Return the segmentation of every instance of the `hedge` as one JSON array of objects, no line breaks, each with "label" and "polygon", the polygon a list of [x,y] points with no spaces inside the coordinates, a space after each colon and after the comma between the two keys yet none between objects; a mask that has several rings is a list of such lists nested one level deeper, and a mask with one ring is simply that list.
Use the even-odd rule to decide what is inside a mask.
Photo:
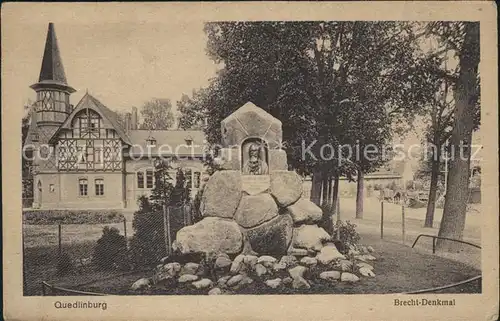
[{"label": "hedge", "polygon": [[69,224],[105,224],[123,222],[124,217],[120,210],[34,210],[30,211],[23,211],[23,223],[30,225],[46,225]]}]

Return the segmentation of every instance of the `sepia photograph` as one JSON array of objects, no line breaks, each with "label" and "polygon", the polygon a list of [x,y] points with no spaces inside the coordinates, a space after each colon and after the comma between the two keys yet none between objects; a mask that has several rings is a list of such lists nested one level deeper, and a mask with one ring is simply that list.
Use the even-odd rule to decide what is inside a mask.
[{"label": "sepia photograph", "polygon": [[[498,278],[485,273],[498,272],[498,207],[497,135],[496,40],[490,38],[489,59],[485,61],[485,34],[496,36],[494,14],[485,14],[495,6],[469,6],[488,20],[449,15],[446,20],[405,17],[385,19],[368,13],[362,18],[304,14],[284,16],[277,3],[266,3],[277,15],[258,14],[260,5],[247,3],[249,19],[233,4],[151,4],[134,13],[132,4],[109,4],[101,6],[37,4],[42,13],[18,4],[2,11],[2,84],[2,119],[10,126],[2,131],[3,169],[4,189],[13,186],[11,199],[4,196],[4,241],[10,239],[12,258],[4,251],[4,264],[15,258],[19,267],[12,272],[20,284],[10,284],[22,299],[40,299],[41,314],[60,320],[74,312],[97,320],[136,296],[153,310],[175,298],[187,306],[216,295],[226,314],[209,313],[212,319],[228,319],[232,298],[279,304],[290,298],[300,298],[295,305],[335,302],[342,306],[365,295],[394,295],[383,302],[385,307],[406,309],[405,319],[418,317],[411,309],[424,308],[426,318],[465,309],[474,315],[464,295],[487,296],[491,305],[476,311],[479,320],[494,318],[498,310]],[[135,310],[134,319],[152,318]],[[11,203],[16,212],[5,212],[5,203]],[[336,319],[331,311],[323,311],[327,318]],[[227,17],[216,9],[228,9]],[[305,306],[299,311],[308,319]]]}]

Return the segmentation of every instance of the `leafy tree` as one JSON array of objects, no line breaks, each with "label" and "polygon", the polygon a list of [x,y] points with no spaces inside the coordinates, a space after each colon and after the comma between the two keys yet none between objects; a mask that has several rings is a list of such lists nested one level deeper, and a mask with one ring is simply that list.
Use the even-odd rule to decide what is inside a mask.
[{"label": "leafy tree", "polygon": [[[479,22],[436,22],[429,24],[429,31],[436,35],[451,48],[455,51],[458,58],[458,69],[456,73],[450,74],[446,72],[440,72],[443,76],[453,81],[453,95],[455,104],[453,129],[451,135],[450,143],[453,153],[451,159],[448,177],[448,191],[454,191],[446,194],[443,215],[438,235],[449,238],[462,239],[464,230],[467,204],[469,189],[472,131],[478,126],[480,117],[480,86],[478,69],[480,58]],[[436,249],[452,251],[457,250],[460,246],[456,243],[438,239]]]},{"label": "leafy tree", "polygon": [[119,234],[119,230],[113,227],[104,226],[102,237],[98,240],[94,249],[93,262],[98,270],[128,269],[128,257],[127,242],[124,236]]},{"label": "leafy tree", "polygon": [[[413,24],[404,22],[217,22],[206,24],[205,29],[208,36],[207,52],[213,61],[223,66],[209,86],[191,98],[188,110],[184,111],[182,122],[188,124],[209,114],[212,120],[204,129],[210,144],[221,142],[220,121],[245,103],[251,101],[283,122],[283,132],[289,164],[300,173],[313,176],[311,200],[319,205],[330,205],[338,196],[338,177],[344,176],[351,180],[362,166],[362,172],[373,170],[379,163],[339,161],[344,154],[321,159],[322,146],[329,143],[336,152],[339,146],[353,143],[358,139],[363,140],[363,114],[368,110],[383,131],[371,133],[379,144],[392,134],[386,125],[402,118],[409,119],[427,98],[426,79],[415,53],[418,49]],[[309,153],[303,154],[303,141],[306,147],[315,142]],[[358,131],[354,132],[353,119],[358,121]]]},{"label": "leafy tree", "polygon": [[200,130],[204,128],[205,120],[205,116],[203,113],[197,112],[203,109],[203,106],[197,105],[204,100],[204,96],[206,93],[205,89],[202,88],[198,90],[193,90],[192,94],[192,98],[185,94],[183,94],[181,98],[177,103],[177,108],[181,115],[179,122],[179,128],[186,130],[190,129],[195,130]]},{"label": "leafy tree", "polygon": [[126,122],[127,113],[119,110],[114,110],[115,114],[117,115],[117,119],[120,125],[124,128],[125,128]]},{"label": "leafy tree", "polygon": [[142,118],[142,122],[139,127],[140,129],[155,130],[166,130],[172,127],[174,123],[174,117],[172,111],[172,107],[171,103],[169,99],[153,99],[145,103],[142,107],[140,111]]},{"label": "leafy tree", "polygon": [[[132,259],[136,266],[140,266],[146,264],[154,264],[167,255],[164,224],[164,218],[163,207],[182,205],[189,201],[190,194],[190,190],[186,183],[186,179],[181,168],[177,170],[176,175],[175,186],[173,180],[169,172],[173,169],[167,161],[157,162],[155,169],[155,174],[154,187],[149,198],[144,196],[139,198],[139,210],[134,213],[133,227],[135,232],[131,242]],[[171,216],[172,232],[178,230],[182,225],[183,217],[177,216]]]},{"label": "leafy tree", "polygon": [[[32,157],[32,150],[25,149],[21,158],[22,172],[22,198],[28,201],[33,199],[33,180],[31,170],[32,162],[28,159]],[[24,107],[26,114],[22,119],[21,126],[21,139],[22,147],[24,147],[27,136],[28,136],[32,112],[34,107],[32,102],[29,99],[28,102]],[[23,202],[23,206],[32,206],[28,203],[24,204]]]}]

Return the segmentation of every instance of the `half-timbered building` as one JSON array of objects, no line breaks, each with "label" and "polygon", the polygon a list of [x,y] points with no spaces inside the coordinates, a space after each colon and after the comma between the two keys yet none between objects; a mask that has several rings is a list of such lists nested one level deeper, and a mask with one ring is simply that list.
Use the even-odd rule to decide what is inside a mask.
[{"label": "half-timbered building", "polygon": [[182,167],[194,194],[199,186],[203,169],[203,149],[204,137],[202,131],[166,130],[151,131],[138,129],[137,109],[133,108],[131,113],[127,113],[124,121],[114,112],[90,94],[86,93],[76,106],[70,105],[70,95],[76,91],[68,84],[64,70],[53,24],[49,23],[39,80],[30,87],[36,92],[36,99],[31,111],[31,122],[23,150],[24,156],[30,158],[33,187],[33,208],[136,208],[138,196],[149,194],[154,185],[154,163],[159,157],[170,159],[174,165],[172,177],[175,177],[175,167]]}]

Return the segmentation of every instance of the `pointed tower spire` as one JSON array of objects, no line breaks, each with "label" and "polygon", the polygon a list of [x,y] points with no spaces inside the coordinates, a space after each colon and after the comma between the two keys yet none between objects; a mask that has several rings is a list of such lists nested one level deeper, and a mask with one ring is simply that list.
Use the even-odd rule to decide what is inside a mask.
[{"label": "pointed tower spire", "polygon": [[75,91],[73,88],[68,85],[64,69],[56,36],[54,24],[51,21],[48,26],[44,52],[38,82],[30,87],[36,90],[42,87],[47,87],[46,84],[54,85],[65,91],[71,93]]}]

